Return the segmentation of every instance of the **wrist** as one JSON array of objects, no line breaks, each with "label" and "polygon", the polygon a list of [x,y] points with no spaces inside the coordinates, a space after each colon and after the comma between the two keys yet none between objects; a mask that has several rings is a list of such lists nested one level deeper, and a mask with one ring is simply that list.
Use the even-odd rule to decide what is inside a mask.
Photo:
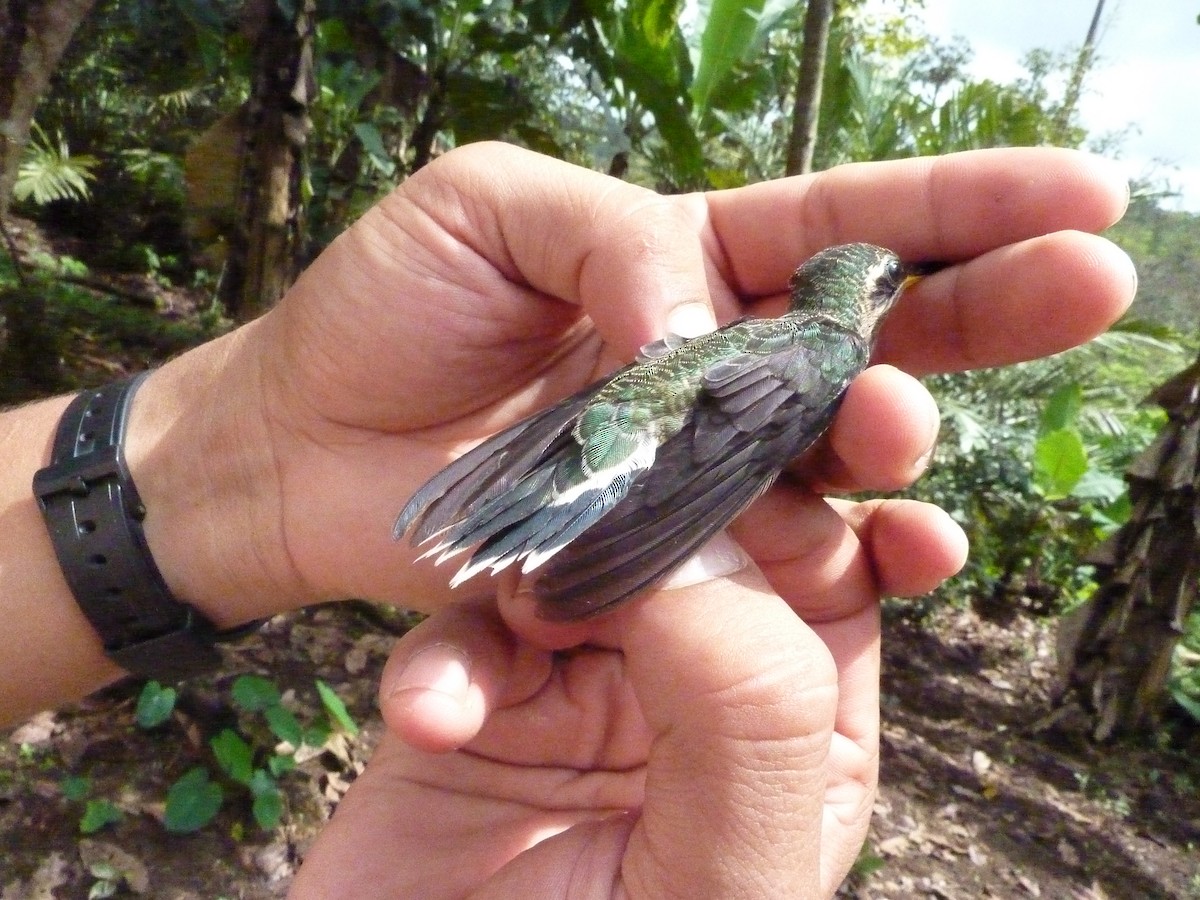
[{"label": "wrist", "polygon": [[125,459],[147,513],[143,525],[151,553],[171,592],[180,600],[197,608],[219,629],[227,629],[304,603],[306,598],[288,562],[282,534],[279,484],[271,455],[252,351],[254,324],[192,350],[151,374],[141,386],[130,410],[125,440]]}]

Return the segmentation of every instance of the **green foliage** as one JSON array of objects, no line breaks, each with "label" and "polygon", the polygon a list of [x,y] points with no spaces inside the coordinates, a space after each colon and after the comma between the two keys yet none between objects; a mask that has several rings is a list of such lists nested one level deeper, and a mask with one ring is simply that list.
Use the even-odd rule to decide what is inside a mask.
[{"label": "green foliage", "polygon": [[699,139],[691,121],[688,88],[691,82],[691,63],[681,31],[673,20],[671,29],[666,27],[667,12],[677,18],[678,6],[652,0],[635,0],[625,7],[615,35],[613,64],[616,75],[630,88],[637,99],[651,114],[662,140],[658,157],[668,168],[671,179],[677,186],[698,187],[703,185],[703,156]]},{"label": "green foliage", "polygon": [[86,801],[85,809],[79,823],[79,829],[82,834],[93,834],[110,825],[120,822],[123,818],[123,812],[109,800],[101,798],[93,798]]},{"label": "green foliage", "polygon": [[209,741],[219,768],[231,779],[241,784],[248,786],[254,773],[253,760],[254,753],[249,743],[233,730],[228,728],[223,730]]},{"label": "green foliage", "polygon": [[32,201],[36,205],[43,206],[56,201],[86,200],[89,196],[89,183],[95,179],[94,171],[99,162],[94,156],[76,154],[72,156],[65,138],[59,131],[53,143],[38,125],[34,122],[32,138],[26,147],[13,189],[13,198],[18,202]]},{"label": "green foliage", "polygon": [[350,715],[343,701],[326,682],[318,679],[316,685],[322,703],[332,724],[349,734],[353,736],[358,734],[358,727]]},{"label": "green foliage", "polygon": [[928,382],[943,412],[943,435],[930,472],[910,493],[946,508],[965,529],[971,542],[971,555],[962,574],[944,590],[951,598],[991,604],[994,609],[1026,607],[1047,613],[1075,605],[1092,591],[1091,570],[1081,563],[1088,551],[1128,517],[1128,503],[1122,474],[1134,455],[1151,441],[1162,421],[1160,410],[1130,405],[1130,397],[1141,397],[1186,359],[1181,347],[1130,323],[1091,344],[1060,356],[1012,367],[931,378]]},{"label": "green foliage", "polygon": [[102,830],[110,825],[118,824],[124,817],[123,811],[108,799],[91,797],[92,783],[90,778],[80,775],[71,775],[62,779],[59,786],[64,799],[72,803],[83,803],[84,807],[78,826],[81,834],[90,835]]},{"label": "green foliage", "polygon": [[73,775],[64,778],[60,783],[60,790],[66,800],[73,802],[82,802],[87,796],[91,789],[91,780],[85,776]]},{"label": "green foliage", "polygon": [[201,829],[215,818],[224,800],[225,795],[221,785],[212,781],[208,770],[202,766],[195,766],[171,786],[168,791],[164,816],[164,826],[167,831],[178,833],[189,833]]},{"label": "green foliage", "polygon": [[274,682],[262,676],[244,675],[238,677],[232,685],[232,698],[235,704],[247,712],[260,712],[280,704],[281,696],[278,688]]},{"label": "green foliage", "polygon": [[885,868],[886,862],[868,843],[864,843],[851,869],[850,877],[866,878]]},{"label": "green foliage", "polygon": [[755,39],[765,0],[753,2],[740,2],[736,0],[711,0],[699,44],[699,63],[689,90],[693,103],[701,115],[712,106],[713,97],[732,76],[736,67],[745,58]]},{"label": "green foliage", "polygon": [[1169,187],[1144,183],[1134,185],[1130,205],[1124,218],[1107,235],[1137,261],[1139,280],[1134,312],[1140,319],[1193,334],[1200,331],[1200,239],[1200,214],[1166,209],[1162,203],[1172,197]]},{"label": "green foliage", "polygon": [[139,696],[135,712],[136,723],[142,729],[153,729],[169,720],[174,709],[178,691],[172,687],[165,687],[156,681],[152,680],[145,684]]},{"label": "green foliage", "polygon": [[1173,700],[1189,715],[1200,724],[1200,610],[1193,610],[1185,624],[1184,634],[1173,656],[1172,669],[1168,683],[1168,691]]},{"label": "green foliage", "polygon": [[213,820],[228,797],[239,793],[249,797],[251,814],[260,829],[271,830],[279,825],[287,807],[279,779],[296,768],[295,753],[304,746],[321,747],[336,730],[357,735],[358,727],[341,700],[329,685],[318,679],[316,687],[324,715],[304,724],[287,706],[276,682],[258,675],[243,675],[234,680],[230,692],[231,703],[246,716],[237,728],[226,727],[209,740],[215,772],[203,765],[194,767],[173,784],[168,793],[165,826],[169,831],[190,832],[203,828]]},{"label": "green foliage", "polygon": [[1033,484],[1048,501],[1063,500],[1071,494],[1089,468],[1086,448],[1076,424],[1083,400],[1082,386],[1071,382],[1059,388],[1048,400],[1041,419],[1041,432],[1034,446],[1033,461]]}]

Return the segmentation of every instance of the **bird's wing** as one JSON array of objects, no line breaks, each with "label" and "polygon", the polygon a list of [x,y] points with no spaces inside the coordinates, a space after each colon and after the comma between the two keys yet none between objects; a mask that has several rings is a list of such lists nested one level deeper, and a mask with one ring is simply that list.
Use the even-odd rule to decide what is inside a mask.
[{"label": "bird's wing", "polygon": [[858,336],[826,324],[815,324],[782,346],[751,343],[744,353],[709,367],[696,412],[682,430],[658,448],[654,466],[640,476],[623,499],[602,519],[559,552],[545,567],[534,586],[541,616],[555,620],[569,620],[594,615],[648,587],[682,563],[770,486],[783,467],[813,444],[830,424],[849,382],[866,366],[869,350]]},{"label": "bird's wing", "polygon": [[519,562],[526,573],[538,567],[615,506],[624,496],[639,473],[653,464],[656,446],[652,432],[634,425],[630,415],[633,404],[595,401],[596,384],[494,436],[444,469],[413,495],[392,530],[397,538],[413,527],[413,543],[430,545],[423,556],[437,556],[439,563],[478,545],[476,550],[450,583],[455,586],[488,567],[495,572]]},{"label": "bird's wing", "polygon": [[571,440],[570,431],[596,385],[594,384],[492,436],[444,468],[421,487],[406,504],[394,524],[393,537],[398,539],[412,528],[412,543],[420,544],[479,509],[490,500],[506,491],[555,452],[563,442]]}]

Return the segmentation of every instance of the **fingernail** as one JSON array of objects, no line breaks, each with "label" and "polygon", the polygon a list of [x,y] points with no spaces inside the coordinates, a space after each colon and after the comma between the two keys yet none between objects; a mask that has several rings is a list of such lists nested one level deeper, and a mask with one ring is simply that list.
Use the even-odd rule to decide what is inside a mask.
[{"label": "fingernail", "polygon": [[935,451],[935,447],[932,446],[920,455],[914,464],[914,470],[918,475],[924,473],[927,469]]},{"label": "fingernail", "polygon": [[682,588],[733,574],[745,568],[750,560],[744,551],[725,531],[721,531],[662,582],[662,589],[666,590]]},{"label": "fingernail", "polygon": [[919,475],[926,470],[936,450],[940,431],[940,412],[934,404],[931,409],[931,420],[927,426],[927,438],[924,449],[913,463],[914,471]]},{"label": "fingernail", "polygon": [[715,330],[716,324],[712,311],[707,304],[699,302],[689,302],[677,306],[668,313],[667,322],[667,327],[670,332],[686,338],[692,338]]},{"label": "fingernail", "polygon": [[468,657],[457,648],[447,644],[433,644],[414,654],[387,691],[388,696],[409,690],[435,691],[461,702],[466,701],[470,684],[470,662]]}]

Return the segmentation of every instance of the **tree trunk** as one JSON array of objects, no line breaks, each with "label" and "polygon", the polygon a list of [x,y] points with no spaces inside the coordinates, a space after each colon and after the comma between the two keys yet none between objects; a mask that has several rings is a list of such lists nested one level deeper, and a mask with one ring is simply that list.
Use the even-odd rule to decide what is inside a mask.
[{"label": "tree trunk", "polygon": [[220,296],[231,316],[246,322],[270,308],[290,286],[299,272],[303,247],[303,152],[311,125],[308,110],[315,93],[312,50],[315,0],[298,5],[295,20],[287,20],[274,0],[253,0],[246,9],[246,27],[255,47],[255,76],[247,108],[248,124],[245,156],[240,167],[237,222],[244,223],[232,234]]},{"label": "tree trunk", "polygon": [[787,175],[811,173],[817,138],[824,72],[831,25],[835,10],[835,0],[808,0],[805,16],[803,45],[800,60],[791,131],[789,138],[786,171]]},{"label": "tree trunk", "polygon": [[22,153],[28,139],[35,108],[48,87],[51,78],[73,34],[96,0],[45,0],[41,3],[22,0],[0,0],[0,220],[7,215]]},{"label": "tree trunk", "polygon": [[1097,567],[1100,587],[1087,603],[1063,619],[1059,641],[1060,689],[1056,712],[1050,716],[1051,725],[1082,709],[1093,738],[1103,741],[1118,733],[1144,732],[1155,725],[1161,713],[1172,656],[1196,597],[1200,575],[1200,360],[1153,392],[1150,399],[1168,411],[1168,422],[1153,444],[1136,459],[1127,472],[1132,508],[1131,519],[1088,559]]},{"label": "tree trunk", "polygon": [[1105,0],[1098,0],[1087,34],[1074,64],[1062,104],[1055,117],[1052,134],[1053,141],[1058,144],[1068,143],[1068,132],[1071,120],[1082,92],[1083,82],[1095,59],[1096,42]]},{"label": "tree trunk", "polygon": [[[35,110],[74,32],[96,0],[46,0],[37,3],[24,0],[0,0],[0,230],[5,230],[5,247],[19,273],[21,262],[7,233],[7,218],[22,154],[28,140]],[[0,334],[0,371],[4,372],[10,388],[22,394],[48,392],[61,388],[62,377],[56,337],[47,322],[44,296],[34,286],[22,283],[21,287],[0,294],[0,314],[4,319]]]}]

